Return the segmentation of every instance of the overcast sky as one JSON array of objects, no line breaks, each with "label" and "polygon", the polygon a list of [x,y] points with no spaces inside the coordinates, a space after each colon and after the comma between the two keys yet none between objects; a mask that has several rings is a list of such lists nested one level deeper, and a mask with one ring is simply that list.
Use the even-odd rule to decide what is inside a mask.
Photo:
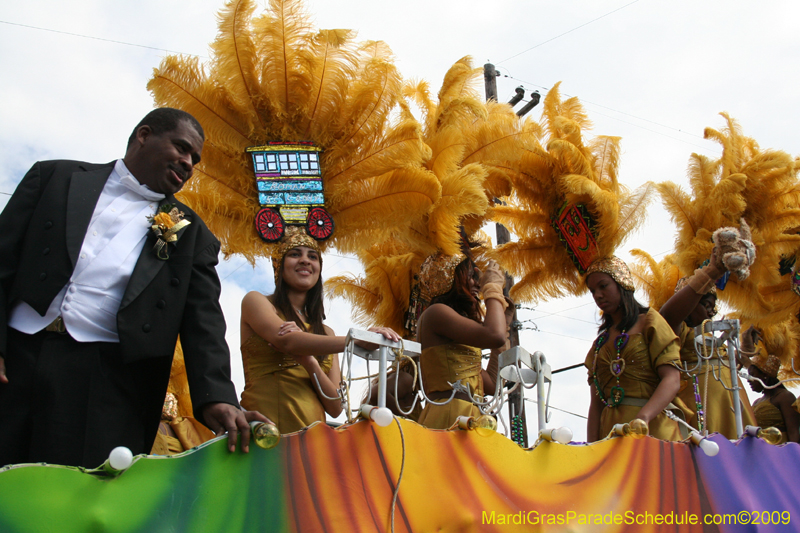
[{"label": "overcast sky", "polygon": [[[319,0],[306,3],[318,28],[349,28],[357,30],[361,40],[384,40],[394,51],[399,69],[406,78],[427,79],[436,91],[446,70],[462,56],[471,55],[476,66],[491,60],[502,75],[498,80],[499,99],[506,102],[519,84],[543,94],[560,80],[562,94],[581,98],[595,127],[590,134],[622,136],[621,181],[632,188],[648,181],[675,181],[687,187],[686,168],[691,152],[719,156],[719,146],[702,138],[704,127],[723,128],[720,111],[727,111],[760,146],[800,154],[800,139],[795,130],[800,112],[797,93],[800,58],[796,23],[800,16],[800,4],[789,1],[746,2],[742,0],[687,1],[625,0],[536,1],[408,0],[397,2],[366,0]],[[208,57],[208,45],[216,34],[217,0],[89,0],[75,1],[30,0],[0,3],[0,196],[0,206],[35,160],[62,158],[104,162],[122,157],[129,131],[154,105],[145,87],[153,69],[169,51]],[[582,362],[596,332],[598,313],[589,296],[526,304],[519,317],[540,331],[524,330],[521,344],[529,351],[541,350],[554,369]],[[267,261],[254,270],[243,259],[235,256],[220,266],[234,379],[240,393],[243,385],[239,347],[239,301],[248,290],[272,291],[272,274]],[[646,226],[617,252],[627,260],[631,248],[641,247],[658,258],[671,250],[675,230],[657,200],[650,208]],[[584,369],[556,374],[551,396],[552,406],[585,416],[590,396]],[[327,303],[329,324],[341,335],[350,327],[347,308],[342,301]],[[555,410],[549,426],[570,425],[577,440],[585,440],[585,419]],[[324,276],[360,269],[357,262],[333,252],[325,258]],[[536,419],[529,416],[529,427],[536,428]],[[529,115],[538,121],[538,108]]]}]

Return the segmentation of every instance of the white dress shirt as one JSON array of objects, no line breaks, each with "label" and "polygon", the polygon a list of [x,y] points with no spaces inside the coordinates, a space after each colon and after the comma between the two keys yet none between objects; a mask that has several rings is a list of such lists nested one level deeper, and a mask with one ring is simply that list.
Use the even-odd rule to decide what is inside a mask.
[{"label": "white dress shirt", "polygon": [[159,202],[165,196],[151,190],[137,181],[128,170],[123,161],[119,159],[109,177],[96,205],[81,248],[75,268],[69,281],[52,302],[43,318],[26,302],[18,302],[11,311],[9,326],[22,332],[32,334],[42,330],[61,314],[68,333],[78,342],[119,342],[116,319],[123,295],[145,242],[150,225],[147,218],[155,214]]}]

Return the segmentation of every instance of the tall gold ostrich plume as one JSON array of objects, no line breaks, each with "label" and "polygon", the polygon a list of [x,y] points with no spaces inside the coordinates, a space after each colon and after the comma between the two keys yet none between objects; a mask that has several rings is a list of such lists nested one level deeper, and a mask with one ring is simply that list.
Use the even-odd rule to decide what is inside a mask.
[{"label": "tall gold ostrich plume", "polygon": [[337,228],[324,244],[348,253],[390,236],[426,214],[440,197],[441,185],[422,165],[432,152],[421,140],[421,128],[401,98],[402,83],[387,46],[381,42],[356,42],[350,30],[313,30],[300,0],[270,0],[266,12],[254,17],[256,3],[252,0],[231,0],[219,13],[219,33],[211,46],[212,60],[202,65],[194,58],[167,56],[148,84],[158,106],[178,107],[197,117],[207,133],[201,164],[196,167],[195,178],[181,191],[181,199],[197,211],[222,242],[225,255],[240,253],[253,262],[256,256],[269,256],[276,245],[263,243],[254,227],[254,217],[259,207],[253,163],[245,148],[273,141],[311,141],[323,150],[320,160],[326,207]]},{"label": "tall gold ostrich plume", "polygon": [[630,251],[636,260],[630,267],[634,282],[645,294],[648,300],[648,305],[658,311],[674,293],[677,283],[683,276],[678,266],[676,256],[671,254],[658,262],[648,253],[640,249],[634,249]]},{"label": "tall gold ostrich plume", "polygon": [[524,125],[508,105],[495,102],[484,102],[475,88],[483,70],[472,67],[470,58],[465,57],[454,64],[446,74],[436,103],[431,99],[429,85],[423,81],[406,85],[404,91],[406,98],[421,110],[423,129],[423,138],[433,154],[424,164],[424,170],[441,184],[442,194],[428,214],[412,221],[406,233],[399,232],[393,237],[358,253],[365,270],[364,276],[340,275],[325,282],[327,295],[345,297],[355,309],[356,319],[365,325],[376,324],[388,325],[400,331],[404,330],[404,314],[408,308],[414,277],[426,257],[440,251],[448,255],[458,253],[463,246],[462,227],[471,240],[486,240],[475,236],[488,215],[494,198],[506,196],[511,192],[511,171],[522,148],[536,136],[529,126]]},{"label": "tall gold ostrich plume", "polygon": [[[581,293],[586,291],[582,276],[567,248],[552,225],[554,218],[569,211],[561,211],[566,206],[572,206],[577,217],[577,206],[582,205],[593,221],[593,228],[572,234],[582,240],[577,244],[584,248],[582,268],[586,268],[591,258],[611,255],[644,220],[644,210],[649,200],[651,187],[647,184],[631,192],[618,181],[619,137],[599,136],[587,141],[582,134],[591,125],[584,110],[576,97],[561,101],[558,84],[547,93],[543,108],[543,126],[547,136],[533,146],[524,149],[514,181],[514,191],[508,206],[497,206],[494,211],[495,220],[504,224],[518,237],[518,241],[505,244],[494,251],[496,259],[510,274],[521,277],[512,290],[512,297],[521,300],[533,300]],[[595,243],[592,248],[588,234]]]},{"label": "tall gold ostrich plume", "polygon": [[726,114],[722,113],[727,125],[721,132],[707,127],[705,137],[719,142],[724,150],[718,160],[692,153],[689,166],[691,196],[674,183],[667,182],[656,185],[662,200],[677,227],[675,258],[683,275],[688,275],[711,255],[713,247],[711,236],[716,229],[726,226],[738,227],[740,219],[745,219],[750,226],[756,248],[756,261],[750,268],[750,275],[743,281],[732,275],[724,290],[718,291],[718,298],[740,314],[742,318],[767,323],[781,323],[800,310],[800,298],[792,292],[790,269],[800,249],[800,236],[796,233],[800,225],[800,200],[795,161],[788,153],[775,150],[761,150],[753,139],[744,136],[738,124]]}]

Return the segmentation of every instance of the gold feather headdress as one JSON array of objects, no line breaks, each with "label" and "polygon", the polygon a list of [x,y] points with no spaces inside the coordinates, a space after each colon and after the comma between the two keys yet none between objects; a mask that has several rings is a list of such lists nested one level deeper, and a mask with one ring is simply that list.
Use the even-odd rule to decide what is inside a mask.
[{"label": "gold feather headdress", "polygon": [[[792,366],[800,372],[800,324],[797,317],[793,317],[780,323],[770,322],[753,321],[741,317],[738,313],[734,313],[732,317],[741,319],[740,329],[744,333],[752,324],[759,329],[763,341],[763,347],[759,352],[762,356],[775,355],[780,360],[781,368],[778,375],[779,379],[793,379],[800,378],[798,374],[793,371]],[[790,381],[785,384],[790,387],[797,387],[800,383],[796,381]]]},{"label": "gold feather headdress", "polygon": [[674,295],[678,281],[684,276],[676,263],[675,255],[671,254],[658,262],[648,253],[639,249],[634,249],[630,252],[637,260],[630,265],[635,285],[643,290],[648,300],[648,306],[658,310]]},{"label": "gold feather headdress", "polygon": [[750,226],[756,248],[756,261],[750,268],[750,274],[744,282],[732,276],[723,290],[717,293],[718,298],[737,311],[742,318],[765,323],[781,323],[800,311],[800,298],[792,292],[790,269],[800,251],[800,190],[796,178],[797,170],[795,161],[789,154],[775,150],[761,150],[753,139],[744,136],[738,124],[723,112],[727,127],[721,131],[706,128],[705,137],[719,142],[724,149],[719,160],[692,153],[689,166],[691,196],[673,182],[667,182],[656,185],[663,203],[677,227],[674,256],[671,260],[683,275],[688,275],[711,255],[713,247],[711,236],[716,229],[726,226],[738,227],[740,219],[745,219]]},{"label": "gold feather headdress", "polygon": [[344,252],[359,250],[365,243],[383,240],[428,212],[441,195],[441,184],[421,167],[431,151],[421,140],[421,128],[401,98],[401,80],[386,44],[379,42],[356,42],[350,30],[314,30],[299,0],[270,0],[266,13],[256,17],[254,0],[230,0],[219,14],[219,32],[211,47],[212,59],[202,66],[195,57],[167,56],[148,84],[157,105],[177,107],[194,115],[207,132],[202,162],[196,168],[195,176],[180,193],[181,199],[196,210],[221,241],[225,255],[239,253],[252,263],[257,256],[270,256],[278,245],[263,243],[252,222],[259,207],[252,161],[244,149],[274,141],[311,141],[322,150],[321,161],[326,209],[335,221],[336,231],[321,247],[333,246]]},{"label": "gold feather headdress", "polygon": [[612,256],[615,249],[644,221],[644,210],[649,200],[651,188],[649,184],[631,192],[618,181],[619,137],[600,136],[587,141],[582,131],[591,126],[582,106],[576,97],[561,101],[558,84],[548,92],[544,100],[543,119],[544,131],[539,142],[523,151],[514,182],[514,191],[508,206],[495,207],[494,218],[509,228],[519,239],[495,249],[494,257],[510,274],[521,277],[512,290],[512,297],[522,300],[533,300],[581,293],[586,290],[580,270],[553,225],[554,217],[568,216],[567,229],[585,251],[580,260],[581,270],[585,271],[592,259]]},{"label": "gold feather headdress", "polygon": [[424,142],[430,147],[432,155],[422,168],[441,184],[442,193],[428,214],[413,221],[407,233],[402,233],[358,253],[365,270],[364,276],[338,276],[325,282],[328,296],[340,296],[349,300],[363,325],[378,324],[386,325],[401,331],[405,329],[404,314],[408,308],[415,277],[426,258],[438,252],[451,256],[460,252],[464,246],[462,231],[473,241],[488,241],[477,231],[490,214],[494,198],[508,195],[511,190],[511,175],[522,148],[534,143],[538,126],[523,123],[508,105],[483,101],[474,87],[483,70],[473,68],[469,58],[463,58],[454,64],[446,74],[436,103],[431,99],[429,85],[425,81],[406,85],[404,95],[421,110]]}]

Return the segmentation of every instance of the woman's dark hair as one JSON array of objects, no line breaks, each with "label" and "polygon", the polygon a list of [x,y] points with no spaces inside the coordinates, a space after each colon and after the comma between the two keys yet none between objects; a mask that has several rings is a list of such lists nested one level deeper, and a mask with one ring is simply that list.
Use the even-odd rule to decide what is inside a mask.
[{"label": "woman's dark hair", "polygon": [[[323,335],[326,334],[323,324],[325,318],[323,298],[323,284],[321,274],[315,285],[307,292],[304,309],[302,310],[309,322],[312,333]],[[303,331],[308,331],[289,299],[285,283],[283,279],[284,262],[286,255],[281,262],[276,281],[276,285],[274,293],[268,297],[270,301],[284,318],[288,321],[294,321]]]},{"label": "woman's dark hair", "polygon": [[449,291],[432,299],[431,304],[440,303],[447,305],[463,316],[469,318],[478,322],[482,322],[482,317],[478,300],[471,294],[468,283],[469,279],[477,276],[474,263],[470,258],[466,258],[455,267],[453,285]]},{"label": "woman's dark hair", "polygon": [[[615,284],[616,283],[620,293],[621,300],[621,305],[623,308],[623,317],[621,321],[617,326],[620,331],[627,331],[636,324],[640,314],[646,313],[649,308],[642,305],[635,299],[634,292],[623,288],[612,278]],[[610,313],[603,313],[602,322],[598,331],[609,330],[615,325],[612,317]]]}]

